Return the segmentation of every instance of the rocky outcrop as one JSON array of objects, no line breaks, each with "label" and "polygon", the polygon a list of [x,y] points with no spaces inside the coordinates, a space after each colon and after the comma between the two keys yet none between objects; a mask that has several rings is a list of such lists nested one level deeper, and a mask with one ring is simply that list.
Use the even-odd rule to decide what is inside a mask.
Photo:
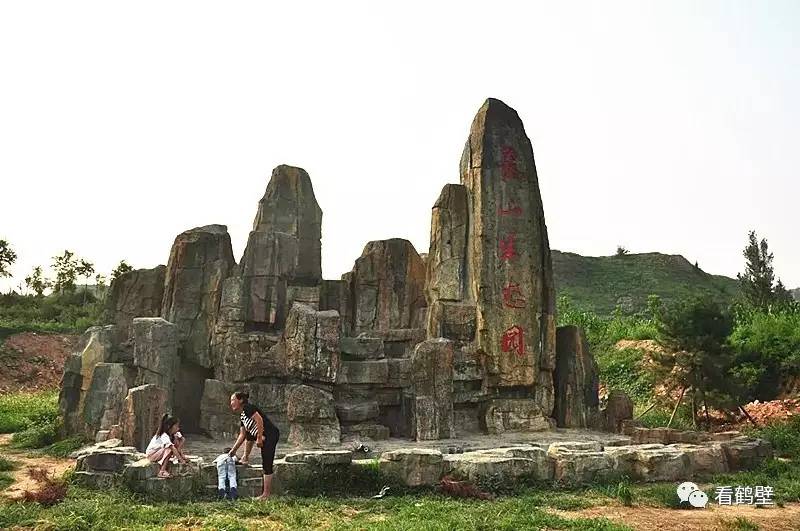
[{"label": "rocky outcrop", "polygon": [[[466,187],[471,216],[468,237],[469,262],[467,266],[469,299],[476,302],[479,326],[476,338],[477,347],[488,354],[488,368],[494,385],[499,387],[520,386],[546,386],[555,365],[555,296],[549,244],[532,147],[517,112],[498,100],[490,99],[485,102],[474,119],[461,161],[461,183]],[[548,416],[547,403],[551,401],[546,398],[540,402]]]},{"label": "rocky outcrop", "polygon": [[557,328],[556,369],[554,375],[555,395],[554,417],[558,427],[577,428],[597,427],[599,402],[598,394],[599,382],[597,365],[582,331],[577,326],[566,326]]},{"label": "rocky outcrop", "polygon": [[453,406],[453,342],[440,338],[425,341],[416,346],[411,359],[411,372],[410,409],[412,433],[416,440],[444,439],[454,437],[455,433]]},{"label": "rocky outcrop", "polygon": [[316,311],[310,307],[296,302],[290,311],[286,324],[286,329],[282,337],[288,375],[307,381],[331,383],[336,381],[340,366],[339,345],[340,322],[338,311]]},{"label": "rocky outcrop", "polygon": [[260,203],[240,266],[243,284],[242,288],[244,319],[249,329],[260,330],[277,330],[282,329],[292,302],[289,298],[288,286],[318,286],[321,282],[321,228],[322,212],[316,200],[310,178],[304,169],[282,165],[274,169],[265,193]]},{"label": "rocky outcrop", "polygon": [[178,350],[178,333],[177,326],[160,318],[135,318],[132,323],[132,334],[134,341],[134,365],[137,370],[136,385],[154,384],[168,391],[166,399],[167,409],[172,409],[173,401],[172,391],[178,376],[179,365]]},{"label": "rocky outcrop", "polygon": [[112,281],[107,295],[104,319],[106,323],[114,323],[120,330],[121,338],[126,339],[128,329],[133,319],[139,317],[157,317],[161,315],[166,269],[163,264],[151,269],[139,269],[124,273]]},{"label": "rocky outcrop", "polygon": [[162,416],[166,413],[167,391],[162,388],[152,384],[147,384],[129,389],[124,401],[119,421],[122,433],[122,440],[124,445],[134,447],[141,452],[145,450],[152,436],[155,427],[159,426]]},{"label": "rocky outcrop", "polygon": [[341,438],[341,431],[334,405],[333,394],[310,386],[294,386],[289,390],[287,399],[288,403],[287,415],[290,423],[288,442],[296,446],[309,447],[323,447],[338,444]]},{"label": "rocky outcrop", "polygon": [[343,304],[348,307],[341,312],[348,319],[344,326],[347,335],[356,336],[363,332],[418,328],[422,325],[423,309],[426,305],[424,294],[425,274],[425,266],[417,252],[409,241],[402,239],[392,239],[369,242],[356,262],[351,273],[341,278],[349,286],[348,299]]},{"label": "rocky outcrop", "polygon": [[171,250],[167,267],[162,309],[160,315],[166,320],[176,325],[178,330],[179,350],[182,359],[205,368],[212,368],[211,347],[212,334],[219,310],[223,282],[230,274],[235,265],[227,228],[222,225],[210,225],[185,231],[176,237]]}]

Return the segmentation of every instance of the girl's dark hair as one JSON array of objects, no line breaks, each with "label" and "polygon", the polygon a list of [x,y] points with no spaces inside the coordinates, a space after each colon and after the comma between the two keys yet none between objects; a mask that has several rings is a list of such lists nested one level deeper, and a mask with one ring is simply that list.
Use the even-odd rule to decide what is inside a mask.
[{"label": "girl's dark hair", "polygon": [[240,391],[236,391],[238,392],[233,393],[236,398],[237,399],[244,403],[248,403],[249,399],[249,393]]},{"label": "girl's dark hair", "polygon": [[168,413],[163,415],[158,429],[155,436],[159,436],[164,433],[168,433],[173,426],[179,422],[179,418],[170,416]]}]

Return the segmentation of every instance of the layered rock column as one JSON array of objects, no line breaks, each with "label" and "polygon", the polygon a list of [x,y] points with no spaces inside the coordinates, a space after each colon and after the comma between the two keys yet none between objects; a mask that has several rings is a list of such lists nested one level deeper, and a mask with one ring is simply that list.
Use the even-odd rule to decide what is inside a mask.
[{"label": "layered rock column", "polygon": [[[304,169],[282,165],[274,169],[264,196],[259,203],[258,209],[241,263],[244,303],[244,316],[247,327],[254,330],[282,330],[291,302],[291,286],[315,288],[317,301],[319,296],[318,287],[321,282],[321,228],[322,212],[315,198],[310,178]],[[301,293],[308,303],[308,297],[314,298],[315,294]]]},{"label": "layered rock column", "polygon": [[555,296],[549,245],[532,146],[517,112],[498,100],[488,99],[474,119],[460,165],[461,181],[467,190],[471,215],[467,247],[468,290],[477,307],[477,347],[488,355],[490,373],[497,387],[536,386],[541,407],[548,416],[552,407],[552,372],[555,368]]},{"label": "layered rock column", "polygon": [[599,382],[597,365],[589,350],[589,346],[581,329],[575,326],[566,326],[557,328],[557,360],[555,374],[555,398],[554,417],[559,427],[574,428],[598,427],[599,403],[598,394]]}]

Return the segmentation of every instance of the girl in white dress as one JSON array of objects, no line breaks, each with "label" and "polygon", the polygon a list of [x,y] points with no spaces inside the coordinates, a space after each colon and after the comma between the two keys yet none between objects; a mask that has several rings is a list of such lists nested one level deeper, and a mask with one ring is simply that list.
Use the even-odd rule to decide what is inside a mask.
[{"label": "girl in white dress", "polygon": [[186,459],[182,451],[184,439],[180,433],[180,427],[178,419],[165,414],[162,418],[158,429],[148,445],[145,453],[150,461],[161,465],[157,477],[166,478],[170,477],[168,470],[171,458],[175,457],[182,463],[186,463]]}]

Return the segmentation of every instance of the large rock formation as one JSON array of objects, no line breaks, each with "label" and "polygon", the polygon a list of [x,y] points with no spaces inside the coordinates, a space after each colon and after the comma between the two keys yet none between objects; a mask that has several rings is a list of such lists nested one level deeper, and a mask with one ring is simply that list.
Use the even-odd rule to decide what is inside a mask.
[{"label": "large rock formation", "polygon": [[140,269],[127,272],[122,274],[112,282],[106,299],[105,314],[105,321],[116,325],[121,332],[120,339],[127,339],[126,333],[133,319],[139,317],[158,317],[161,313],[166,267],[161,265],[151,269]]},{"label": "large rock formation", "polygon": [[171,250],[167,268],[162,308],[160,316],[178,326],[179,347],[181,359],[205,368],[213,368],[210,352],[211,337],[218,314],[223,281],[228,277],[235,266],[230,238],[224,225],[210,225],[185,231],[176,237]]},{"label": "large rock formation", "polygon": [[554,417],[559,427],[576,428],[597,427],[599,420],[599,399],[598,394],[599,382],[597,365],[589,350],[589,346],[580,328],[573,326],[566,326],[557,328],[557,358],[555,374],[555,400]]},{"label": "large rock formation", "polygon": [[351,273],[342,278],[349,286],[348,294],[350,298],[346,303],[350,307],[343,313],[349,317],[349,321],[345,326],[345,330],[355,336],[363,332],[368,332],[418,328],[422,326],[423,309],[426,305],[424,294],[425,274],[425,265],[417,252],[409,241],[402,239],[371,241],[364,248],[361,257],[357,259]]},{"label": "large rock formation", "polygon": [[290,286],[315,287],[321,283],[321,228],[322,212],[315,198],[310,178],[304,169],[282,165],[275,168],[264,196],[259,203],[258,209],[241,263],[244,319],[249,330],[281,330],[292,303]]},{"label": "large rock formation", "polygon": [[476,302],[478,327],[476,338],[477,347],[488,354],[490,378],[499,387],[530,386],[549,387],[552,393],[552,372],[555,368],[555,297],[549,246],[532,147],[517,112],[498,100],[488,99],[475,117],[461,160],[461,182],[466,187],[471,216],[468,237],[468,298]]},{"label": "large rock formation", "polygon": [[158,413],[168,410],[180,416],[183,429],[228,438],[238,430],[238,420],[228,407],[230,392],[244,389],[281,430],[283,440],[295,445],[318,446],[394,436],[424,440],[454,437],[456,433],[524,431],[550,428],[554,410],[560,426],[588,427],[594,418],[609,429],[622,430],[627,410],[615,406],[597,416],[596,373],[591,356],[575,329],[560,336],[557,364],[553,283],[549,247],[532,148],[517,113],[498,100],[487,100],[474,119],[460,166],[461,184],[446,184],[433,208],[429,252],[421,257],[410,242],[400,238],[368,242],[352,269],[337,280],[321,279],[321,214],[308,173],[298,167],[276,166],[259,205],[241,262],[235,265],[226,226],[210,225],[185,231],[175,238],[167,266],[125,273],[111,284],[105,326],[89,329],[79,351],[67,360],[60,401],[67,429],[101,439],[118,434],[139,447]]}]

